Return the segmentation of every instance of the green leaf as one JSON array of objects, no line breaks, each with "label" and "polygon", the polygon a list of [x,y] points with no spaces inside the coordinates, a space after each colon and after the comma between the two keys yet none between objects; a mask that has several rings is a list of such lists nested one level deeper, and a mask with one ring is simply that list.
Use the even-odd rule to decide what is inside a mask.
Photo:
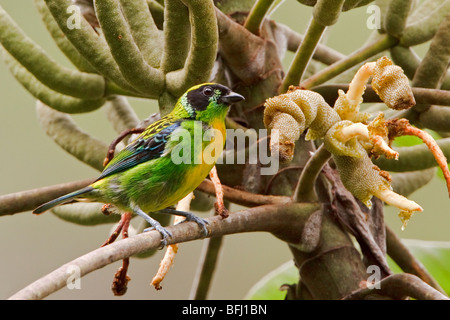
[{"label": "green leaf", "polygon": [[291,284],[298,283],[299,279],[299,272],[292,261],[288,261],[267,274],[262,278],[255,284],[253,286],[246,295],[244,299],[253,300],[282,300],[286,297],[286,292],[279,289],[284,284]]},{"label": "green leaf", "polygon": [[415,136],[402,136],[398,137],[394,140],[393,145],[396,147],[412,146],[417,145],[423,143],[421,139]]},{"label": "green leaf", "polygon": [[425,267],[445,291],[448,295],[450,292],[450,242],[431,241],[415,240],[403,240],[406,246],[411,250],[413,254]]}]

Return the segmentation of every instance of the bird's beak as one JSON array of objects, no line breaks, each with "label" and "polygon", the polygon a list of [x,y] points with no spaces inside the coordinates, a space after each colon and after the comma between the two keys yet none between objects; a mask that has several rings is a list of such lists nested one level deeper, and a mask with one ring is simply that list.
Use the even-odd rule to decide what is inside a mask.
[{"label": "bird's beak", "polygon": [[228,104],[232,104],[246,99],[243,96],[239,94],[234,92],[230,92],[230,93],[226,95],[221,97],[221,100],[224,102]]}]

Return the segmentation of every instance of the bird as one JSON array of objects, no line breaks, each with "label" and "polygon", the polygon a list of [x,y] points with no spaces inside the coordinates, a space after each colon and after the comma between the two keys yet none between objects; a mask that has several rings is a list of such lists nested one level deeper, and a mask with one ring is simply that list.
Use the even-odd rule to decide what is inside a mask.
[{"label": "bird", "polygon": [[[192,213],[170,208],[195,189],[210,172],[224,148],[226,136],[225,119],[231,104],[244,100],[243,96],[218,83],[203,83],[190,88],[179,98],[171,112],[149,126],[136,138],[113,157],[96,180],[89,185],[76,191],[67,194],[41,205],[34,210],[33,214],[40,214],[56,206],[74,201],[87,201],[102,202],[113,206],[123,212],[131,212],[141,217],[151,225],[150,229],[156,229],[161,235],[162,248],[166,245],[168,238],[173,235],[157,221],[148,215],[152,211],[184,216],[186,221],[194,221],[202,228],[203,234],[207,236],[207,221],[196,216]],[[207,149],[210,156],[205,156]],[[209,138],[205,137],[209,131]]]}]

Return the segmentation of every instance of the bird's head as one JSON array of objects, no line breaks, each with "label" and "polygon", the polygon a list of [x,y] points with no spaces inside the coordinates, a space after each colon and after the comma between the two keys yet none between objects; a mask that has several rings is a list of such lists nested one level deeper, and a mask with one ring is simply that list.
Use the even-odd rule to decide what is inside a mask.
[{"label": "bird's head", "polygon": [[225,119],[225,117],[231,104],[238,102],[245,98],[241,95],[236,93],[224,85],[213,83],[204,83],[190,88],[179,100],[177,104],[178,107],[182,107],[184,112],[186,112],[189,118],[206,122],[210,122],[219,119]]}]

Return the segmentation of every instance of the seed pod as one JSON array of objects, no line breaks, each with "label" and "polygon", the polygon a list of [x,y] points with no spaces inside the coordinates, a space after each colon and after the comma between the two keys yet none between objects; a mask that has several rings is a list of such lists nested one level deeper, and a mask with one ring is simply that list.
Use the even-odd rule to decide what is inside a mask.
[{"label": "seed pod", "polygon": [[424,210],[416,203],[392,191],[390,184],[390,177],[388,173],[379,169],[376,165],[373,164],[369,157],[366,155],[360,158],[344,156],[334,156],[334,160],[339,171],[343,184],[352,194],[363,202],[366,206],[371,207],[371,196],[375,196],[387,203],[407,212],[418,211]]},{"label": "seed pod", "polygon": [[[281,162],[287,162],[291,161],[294,153],[295,143],[306,128],[310,127],[306,137],[309,140],[323,138],[326,133],[334,124],[340,120],[338,115],[325,101],[321,95],[312,91],[291,88],[288,93],[284,94],[268,99],[265,104],[264,117],[264,123],[265,127],[271,130],[271,152],[278,151]],[[278,142],[274,138],[274,134],[278,134]]]},{"label": "seed pod", "polygon": [[390,108],[398,110],[408,109],[415,105],[415,100],[408,79],[403,72],[402,68],[393,64],[393,62],[386,57],[382,57],[377,60],[372,81],[372,87],[384,103]]}]

